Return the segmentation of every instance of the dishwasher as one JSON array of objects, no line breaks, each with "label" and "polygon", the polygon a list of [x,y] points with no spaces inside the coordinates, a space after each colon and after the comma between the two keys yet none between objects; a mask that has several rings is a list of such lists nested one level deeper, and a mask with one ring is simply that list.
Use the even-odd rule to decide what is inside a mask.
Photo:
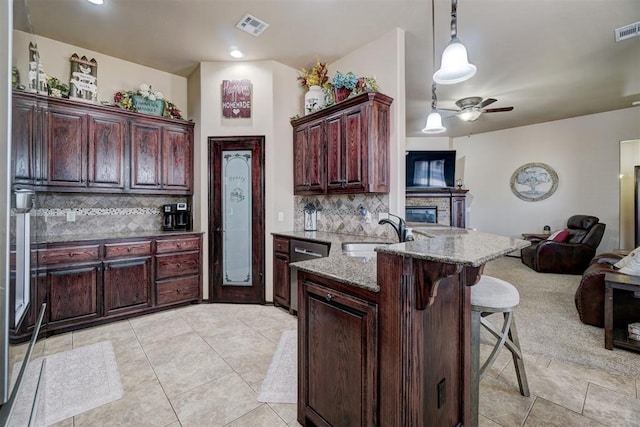
[{"label": "dishwasher", "polygon": [[[290,263],[301,261],[316,259],[328,256],[330,244],[326,243],[312,242],[303,240],[291,239],[290,242]],[[291,303],[290,308],[290,312],[297,312],[298,289],[297,284],[297,268],[291,266],[290,277],[290,299]]]}]

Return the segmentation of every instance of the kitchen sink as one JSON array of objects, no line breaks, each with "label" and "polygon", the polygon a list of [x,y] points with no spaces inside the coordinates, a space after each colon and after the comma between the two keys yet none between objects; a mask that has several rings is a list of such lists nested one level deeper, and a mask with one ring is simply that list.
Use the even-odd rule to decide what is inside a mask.
[{"label": "kitchen sink", "polygon": [[361,257],[370,258],[376,256],[375,248],[383,245],[387,245],[390,243],[380,242],[346,242],[342,243],[342,247],[343,255],[348,256],[357,257]]}]

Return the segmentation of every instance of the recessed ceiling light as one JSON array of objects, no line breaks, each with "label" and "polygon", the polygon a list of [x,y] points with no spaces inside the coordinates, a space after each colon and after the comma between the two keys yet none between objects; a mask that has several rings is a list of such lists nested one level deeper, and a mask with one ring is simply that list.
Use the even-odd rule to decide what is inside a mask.
[{"label": "recessed ceiling light", "polygon": [[91,3],[98,5],[102,5],[104,2],[104,0],[87,0]]},{"label": "recessed ceiling light", "polygon": [[231,47],[229,50],[229,55],[233,57],[234,58],[241,58],[245,55],[236,47]]}]

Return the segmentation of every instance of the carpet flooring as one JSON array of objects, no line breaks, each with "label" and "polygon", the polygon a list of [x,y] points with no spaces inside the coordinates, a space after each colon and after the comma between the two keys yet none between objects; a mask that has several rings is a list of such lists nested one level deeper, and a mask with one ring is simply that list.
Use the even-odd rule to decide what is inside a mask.
[{"label": "carpet flooring", "polygon": [[[515,312],[515,317],[521,346],[524,352],[543,355],[561,361],[574,363],[620,375],[640,378],[640,353],[620,349],[608,350],[604,348],[604,329],[586,325],[580,322],[574,302],[574,295],[582,276],[539,273],[522,264],[520,258],[508,257],[501,257],[486,264],[484,273],[508,281],[516,287],[520,294],[520,304]],[[493,323],[500,325],[502,321],[501,315],[495,314],[488,317]],[[483,338],[488,343],[493,343],[487,332]]]}]

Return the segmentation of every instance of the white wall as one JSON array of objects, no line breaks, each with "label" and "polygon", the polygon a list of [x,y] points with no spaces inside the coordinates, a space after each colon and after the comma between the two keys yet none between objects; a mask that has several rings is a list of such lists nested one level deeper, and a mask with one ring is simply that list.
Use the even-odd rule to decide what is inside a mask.
[{"label": "white wall", "polygon": [[[207,231],[209,218],[208,209],[208,176],[209,170],[207,137],[214,136],[264,135],[265,139],[264,153],[265,157],[265,297],[267,301],[273,301],[272,266],[272,231],[293,230],[293,154],[292,129],[289,123],[289,117],[303,113],[303,92],[296,81],[297,71],[273,61],[231,63],[227,62],[201,63],[195,75],[189,78],[190,101],[199,103],[199,115],[196,119],[196,133],[198,137],[195,150],[196,173],[195,177],[196,185],[194,196],[194,205],[199,212],[194,224],[202,231]],[[247,119],[222,119],[221,96],[221,85],[223,80],[234,80],[249,79],[252,83],[252,117]],[[209,277],[207,268],[204,274],[204,297],[208,298]],[[284,212],[284,222],[277,221],[277,212]],[[205,244],[204,260],[208,259],[208,244]],[[193,85],[199,85],[199,94],[194,94]],[[210,238],[206,233],[205,242]]]},{"label": "white wall", "polygon": [[189,117],[187,107],[187,79],[183,77],[172,74],[71,45],[40,36],[34,36],[21,31],[13,30],[13,64],[18,67],[22,84],[27,85],[28,55],[29,42],[36,42],[45,73],[50,76],[56,77],[61,81],[68,84],[70,76],[70,63],[69,59],[75,52],[79,57],[86,56],[89,60],[93,58],[97,61],[98,101],[107,101],[112,102],[114,93],[121,90],[137,90],[142,83],[150,84],[153,90],[162,92],[165,97],[176,105],[181,111],[185,119]]},{"label": "white wall", "polygon": [[640,164],[640,140],[629,140],[620,142],[620,231],[620,248],[630,250],[635,247],[635,223],[634,219],[636,214],[635,205],[635,172],[634,167]]},{"label": "white wall", "polygon": [[391,173],[389,201],[389,211],[394,212],[403,212],[404,208],[405,186],[405,164],[404,160],[406,129],[405,63],[405,32],[401,29],[397,28],[329,65],[329,72],[330,78],[338,71],[345,73],[350,71],[359,76],[374,76],[378,82],[381,92],[395,99],[391,106],[391,129],[390,139],[391,151],[390,155]]},{"label": "white wall", "polygon": [[[621,140],[637,139],[640,135],[640,108],[630,108],[609,112],[453,139],[454,147],[465,162],[465,186],[470,190],[468,194],[468,226],[483,231],[517,237],[524,232],[541,232],[544,225],[550,225],[552,230],[564,228],[568,217],[578,213],[597,215],[607,226],[604,238],[597,252],[619,248],[619,144]],[[546,163],[557,172],[559,179],[557,191],[547,199],[535,202],[526,202],[516,197],[510,190],[510,177],[518,167],[531,162]]]}]

